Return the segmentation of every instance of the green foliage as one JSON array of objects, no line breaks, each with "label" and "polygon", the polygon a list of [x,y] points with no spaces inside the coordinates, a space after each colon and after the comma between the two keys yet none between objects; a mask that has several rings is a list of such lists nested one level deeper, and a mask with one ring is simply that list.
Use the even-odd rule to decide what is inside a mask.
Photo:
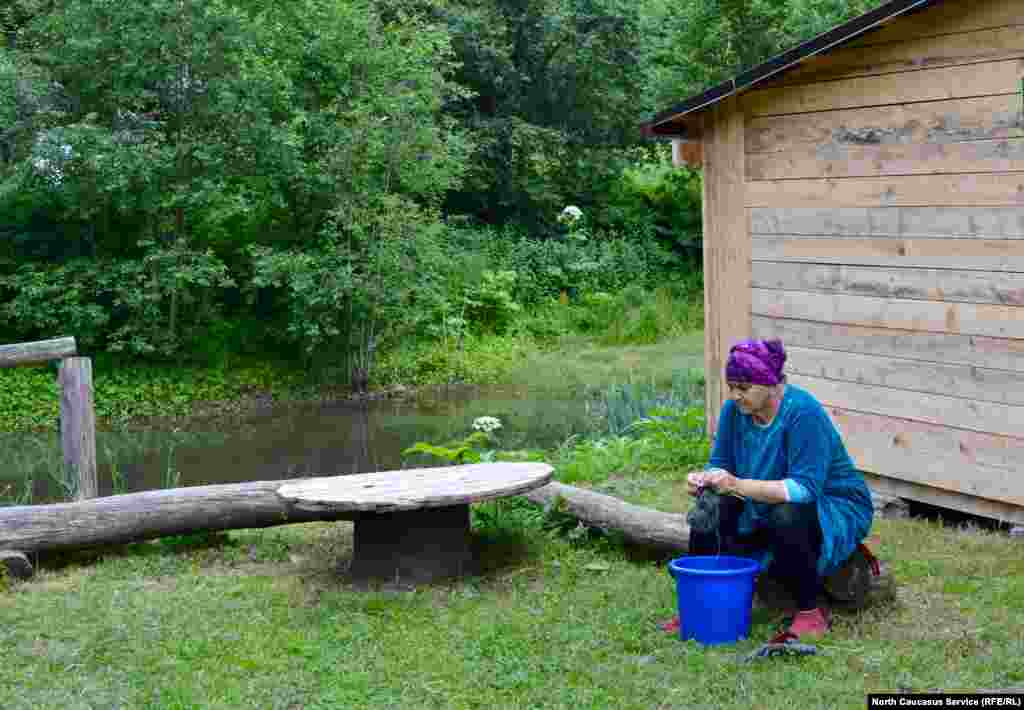
[{"label": "green foliage", "polygon": [[699,327],[702,318],[698,320],[691,305],[674,299],[670,289],[666,287],[655,288],[653,302],[647,301],[627,312],[629,317],[621,317],[608,321],[600,342],[607,345],[638,344],[651,344]]},{"label": "green foliage", "polygon": [[116,461],[111,464],[111,487],[112,495],[121,495],[128,493],[127,483],[120,464]]},{"label": "green foliage", "polygon": [[376,373],[379,382],[408,385],[466,383],[483,384],[496,382],[507,373],[534,348],[531,338],[508,334],[499,336],[493,335],[479,336],[469,332],[463,339],[460,346],[457,342],[410,342],[384,353],[377,364]]},{"label": "green foliage", "polygon": [[[0,291],[5,297],[0,330],[24,340],[55,326],[72,329],[85,347],[166,357],[201,341],[200,332],[221,328],[224,309],[249,307],[271,337],[264,340],[308,352],[340,343],[367,361],[376,339],[399,336],[412,315],[404,296],[429,288],[432,274],[409,242],[439,225],[435,207],[461,177],[468,145],[461,131],[441,113],[442,104],[464,94],[448,79],[454,63],[445,27],[405,13],[385,17],[374,4],[304,0],[273,10],[223,1],[196,3],[159,0],[141,5],[74,1],[19,14],[10,42],[20,50],[0,55],[0,77],[17,77],[18,82],[1,82],[0,115],[24,116],[0,139],[7,157],[0,165],[0,215],[11,238],[0,245]],[[26,93],[37,84],[47,92]]]},{"label": "green foliage", "polygon": [[519,496],[474,504],[471,508],[471,525],[475,536],[487,545],[504,544],[518,544],[523,545],[536,544],[536,535],[555,528],[554,519],[572,516],[560,516],[554,511],[546,512]]},{"label": "green foliage", "polygon": [[42,270],[32,264],[25,264],[9,275],[0,275],[0,290],[7,290],[11,297],[0,306],[0,316],[25,339],[46,339],[57,334],[73,334],[81,347],[87,350],[100,349],[137,355],[157,353],[167,356],[177,353],[190,338],[198,339],[202,330],[219,311],[214,294],[233,285],[225,266],[211,251],[189,250],[179,243],[163,248],[143,239],[139,245],[145,250],[139,259],[98,260],[78,259]]},{"label": "green foliage", "polygon": [[693,0],[681,3],[674,0],[647,0],[642,18],[645,43],[641,50],[644,55],[643,64],[647,70],[644,106],[652,113],[721,82],[880,4],[878,0]]},{"label": "green foliage", "polygon": [[38,367],[19,367],[21,368],[0,369],[0,431],[15,431],[41,427],[53,428],[59,416],[59,390],[54,372],[46,368]]},{"label": "green foliage", "polygon": [[509,270],[492,271],[484,270],[481,276],[481,281],[468,287],[464,296],[467,318],[485,332],[503,333],[515,316],[521,311],[521,307],[512,296],[518,276],[517,272]]},{"label": "green foliage", "polygon": [[464,187],[448,196],[450,210],[473,215],[492,225],[511,221],[535,230],[553,226],[556,213],[567,204],[598,205],[626,158],[621,150],[635,138],[635,110],[642,88],[637,48],[643,43],[639,22],[641,7],[612,0],[538,0],[492,3],[459,1],[439,13],[450,29],[460,65],[455,79],[475,93],[451,106],[451,113],[472,131],[476,147]]},{"label": "green foliage", "polygon": [[541,342],[551,342],[570,334],[585,334],[596,338],[603,345],[650,344],[703,328],[703,304],[700,298],[700,284],[690,275],[667,275],[669,283],[649,291],[640,286],[631,286],[616,293],[598,291],[587,293],[568,303],[550,301],[542,307],[533,309],[517,323],[517,328]]},{"label": "green foliage", "polygon": [[621,178],[609,196],[609,219],[620,226],[651,224],[659,239],[668,245],[681,256],[699,255],[702,247],[702,172],[686,166],[674,168],[666,160],[638,162],[624,170]]},{"label": "green foliage", "polygon": [[248,286],[250,299],[254,301],[259,290],[274,289],[282,293],[278,298],[286,304],[285,331],[281,337],[287,344],[298,345],[307,355],[337,341],[341,335],[345,316],[345,306],[350,303],[353,284],[351,268],[337,248],[330,244],[322,250],[298,250],[280,251],[271,247],[254,245],[250,247],[253,260],[253,278]]},{"label": "green foliage", "polygon": [[[644,112],[654,111],[869,7],[870,0],[688,0],[684,2],[600,0],[416,0],[296,0],[290,3],[157,0],[143,3],[13,0],[0,8],[5,45],[0,50],[0,339],[8,342],[73,334],[85,352],[218,363],[247,354],[296,356],[304,366],[372,371],[410,341],[437,360],[425,370],[462,379],[468,338],[523,329],[542,340],[554,340],[563,326],[604,333],[608,343],[648,343],[676,332],[673,322],[699,328],[698,308],[676,313],[677,296],[635,307],[622,319],[595,295],[635,285],[651,290],[695,266],[701,228],[699,172],[671,168],[665,143],[644,142],[635,129]],[[525,319],[519,309],[545,309],[557,297],[571,301],[571,315]],[[566,205],[578,205],[584,217],[569,224],[557,220]]]},{"label": "green foliage", "polygon": [[667,388],[659,388],[654,382],[632,382],[621,384],[613,384],[601,393],[601,398],[595,407],[595,415],[603,419],[606,430],[614,435],[622,435],[628,433],[639,422],[648,420],[656,409],[671,409],[688,410],[696,402],[702,401],[703,397],[704,379],[703,372],[698,370],[673,372],[671,387]]},{"label": "green foliage", "polygon": [[493,436],[481,431],[473,431],[461,439],[455,440],[440,446],[422,442],[418,442],[402,452],[404,457],[410,457],[421,454],[455,464],[468,464],[493,461],[495,456]]},{"label": "green foliage", "polygon": [[618,291],[631,284],[646,285],[667,275],[675,261],[668,251],[658,243],[653,234],[620,236],[604,232],[595,232],[584,222],[581,226],[551,239],[538,239],[511,227],[500,231],[456,229],[452,240],[463,250],[482,254],[487,267],[493,271],[510,271],[516,274],[514,284],[509,283],[509,293],[515,301],[525,307],[532,307],[558,297],[564,292],[573,297],[594,293]]},{"label": "green foliage", "polygon": [[610,436],[573,442],[560,453],[555,459],[558,480],[570,484],[587,483],[591,484],[602,483],[613,474],[626,476],[638,473],[641,469],[649,445],[644,440],[628,436]]},{"label": "green foliage", "polygon": [[[110,357],[101,357],[94,362],[94,405],[98,421],[106,425],[115,425],[146,418],[182,416],[192,411],[194,403],[237,400],[253,390],[274,392],[278,397],[309,395],[304,373],[270,363],[239,362],[229,370],[200,365],[135,365]],[[0,368],[0,432],[55,430],[59,417],[59,392],[54,371],[40,367]]]},{"label": "green foliage", "polygon": [[173,437],[170,440],[170,445],[164,453],[164,463],[161,472],[161,488],[166,489],[170,489],[179,487],[180,481],[180,474],[175,465],[175,459],[174,455],[176,443]]},{"label": "green foliage", "polygon": [[[564,443],[549,459],[556,468],[558,480],[572,484],[584,484],[618,490],[624,487],[631,489],[640,486],[646,475],[670,476],[705,463],[710,453],[704,422],[705,411],[702,405],[694,405],[683,408],[651,406],[646,408],[644,417],[635,420],[619,434],[612,433],[580,440],[572,439]],[[662,393],[655,398],[665,400],[671,398]],[[625,486],[624,481],[634,481],[633,485]]]},{"label": "green foliage", "polygon": [[684,409],[677,409],[670,407],[654,407],[648,410],[646,417],[635,422],[632,428],[636,435],[649,444],[645,463],[645,469],[654,471],[685,470],[704,465],[710,456],[710,443],[707,436],[706,421],[706,412],[703,406],[690,406]]},{"label": "green foliage", "polygon": [[45,270],[36,269],[33,265],[25,265],[8,275],[0,275],[0,289],[8,296],[0,306],[0,315],[9,327],[26,340],[38,340],[65,334],[74,334],[85,347],[91,347],[101,342],[110,320],[110,311],[96,301],[101,289],[99,282],[104,275],[100,265],[86,260],[76,260],[66,264]]}]

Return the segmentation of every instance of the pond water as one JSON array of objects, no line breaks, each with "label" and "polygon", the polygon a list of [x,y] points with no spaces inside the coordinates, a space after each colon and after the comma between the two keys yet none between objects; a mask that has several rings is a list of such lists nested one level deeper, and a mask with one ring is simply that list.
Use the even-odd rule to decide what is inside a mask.
[{"label": "pond water", "polygon": [[[469,434],[475,417],[494,416],[502,422],[497,444],[504,450],[555,447],[570,437],[607,432],[609,390],[540,390],[521,387],[444,387],[421,392],[414,398],[271,404],[248,414],[193,422],[177,430],[97,432],[97,460],[101,495],[183,486],[361,473],[443,463],[425,456],[404,457],[403,450],[419,441],[438,444]],[[0,497],[5,503],[57,501],[66,494],[59,481],[61,454],[57,434],[0,434]],[[658,396],[651,388],[647,402]],[[632,402],[632,412],[644,403]]]}]

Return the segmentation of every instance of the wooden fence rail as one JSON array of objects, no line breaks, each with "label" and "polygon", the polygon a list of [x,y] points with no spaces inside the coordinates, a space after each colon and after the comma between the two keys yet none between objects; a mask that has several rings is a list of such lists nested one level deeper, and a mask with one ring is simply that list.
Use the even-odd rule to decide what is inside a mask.
[{"label": "wooden fence rail", "polygon": [[65,337],[50,340],[4,345],[0,345],[0,368],[7,368],[22,365],[41,363],[65,358],[76,355],[76,343],[74,337]]}]

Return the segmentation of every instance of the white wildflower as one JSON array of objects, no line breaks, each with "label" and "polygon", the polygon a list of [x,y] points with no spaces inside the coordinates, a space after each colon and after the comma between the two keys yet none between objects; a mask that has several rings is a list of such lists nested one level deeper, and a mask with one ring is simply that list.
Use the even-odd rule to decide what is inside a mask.
[{"label": "white wildflower", "polygon": [[53,161],[45,158],[36,158],[31,162],[37,174],[45,177],[52,186],[57,187],[61,186],[63,179],[63,171],[59,165]]},{"label": "white wildflower", "polygon": [[45,177],[53,187],[59,187],[63,184],[64,174],[63,165],[74,157],[74,152],[71,145],[64,143],[59,144],[50,136],[44,135],[37,137],[36,144],[33,149],[32,167],[38,175]]},{"label": "white wildflower", "polygon": [[472,426],[474,430],[481,431],[485,433],[490,433],[502,427],[500,420],[494,417],[486,416],[475,418]]},{"label": "white wildflower", "polygon": [[568,225],[575,224],[583,215],[582,209],[574,205],[569,205],[563,209],[558,218],[559,222]]}]

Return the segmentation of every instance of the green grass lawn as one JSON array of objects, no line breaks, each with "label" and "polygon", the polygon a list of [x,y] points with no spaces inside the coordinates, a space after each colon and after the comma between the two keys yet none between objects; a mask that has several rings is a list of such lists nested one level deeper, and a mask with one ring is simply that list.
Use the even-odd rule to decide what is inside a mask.
[{"label": "green grass lawn", "polygon": [[502,377],[502,381],[519,384],[524,383],[541,388],[600,386],[630,382],[653,382],[660,385],[670,384],[673,372],[704,367],[704,331],[695,332],[650,345],[604,346],[595,343],[593,339],[578,337],[566,337],[555,349],[529,353],[520,364]]},{"label": "green grass lawn", "polygon": [[[875,547],[899,581],[897,598],[891,605],[838,616],[816,657],[739,662],[774,630],[778,614],[756,609],[751,639],[732,646],[705,648],[659,631],[656,625],[674,613],[675,591],[662,559],[604,538],[571,538],[511,518],[483,528],[478,538],[486,570],[478,577],[411,591],[354,591],[335,570],[351,553],[350,524],[312,524],[199,538],[199,544],[145,543],[48,563],[31,582],[8,584],[0,596],[0,694],[4,708],[538,708],[863,708],[867,691],[951,691],[1024,686],[1024,547],[1002,533],[947,528],[919,520],[877,520]],[[663,476],[648,503],[678,510],[684,497],[680,477]]]}]

